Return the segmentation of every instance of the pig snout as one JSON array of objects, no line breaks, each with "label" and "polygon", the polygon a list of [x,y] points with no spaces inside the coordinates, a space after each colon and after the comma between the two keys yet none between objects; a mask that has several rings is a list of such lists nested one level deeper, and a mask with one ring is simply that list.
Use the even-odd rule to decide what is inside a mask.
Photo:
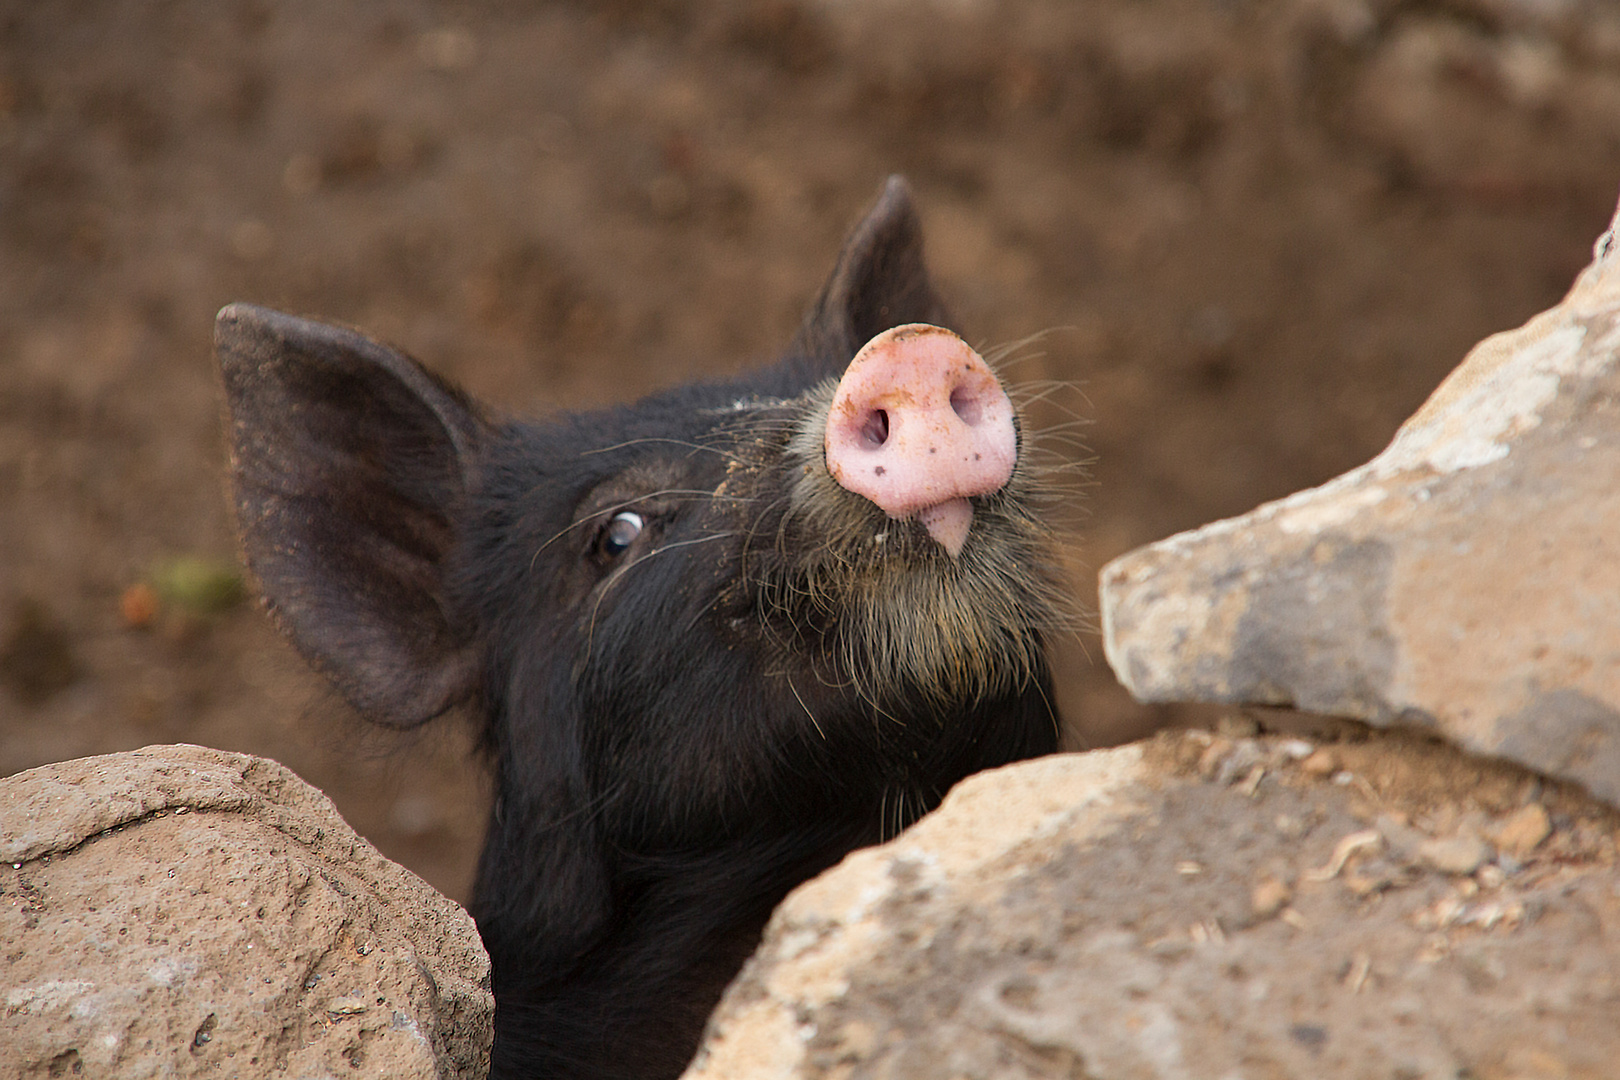
[{"label": "pig snout", "polygon": [[835,391],[825,430],[825,461],[837,484],[870,500],[894,520],[916,518],[953,558],[961,554],[975,514],[969,498],[997,492],[1010,480],[1018,453],[1013,406],[987,363],[957,335],[936,325],[912,324],[889,329],[870,340],[850,362]]}]

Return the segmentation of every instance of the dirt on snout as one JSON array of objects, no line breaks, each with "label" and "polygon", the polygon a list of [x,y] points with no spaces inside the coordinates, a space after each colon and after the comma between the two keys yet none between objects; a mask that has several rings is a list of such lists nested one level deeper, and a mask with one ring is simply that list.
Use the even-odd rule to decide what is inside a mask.
[{"label": "dirt on snout", "polygon": [[[1372,456],[1472,343],[1551,304],[1585,262],[1620,188],[1620,15],[1604,0],[1549,5],[1522,0],[815,0],[313,3],[93,0],[72,4],[0,3],[0,770],[178,740],[273,756],[328,793],[362,833],[452,896],[464,898],[486,810],[466,726],[446,721],[412,737],[364,733],[251,605],[236,578],[210,323],[221,304],[243,299],[367,327],[510,412],[596,405],[768,356],[788,339],[850,225],[893,171],[913,180],[938,277],[969,335],[1021,387],[1054,461],[1092,463],[1073,482],[1074,590],[1091,606],[1096,568],[1129,548],[1319,482]],[[1060,645],[1060,690],[1076,744],[1107,742],[1187,713],[1135,707],[1115,685],[1093,634]]]}]

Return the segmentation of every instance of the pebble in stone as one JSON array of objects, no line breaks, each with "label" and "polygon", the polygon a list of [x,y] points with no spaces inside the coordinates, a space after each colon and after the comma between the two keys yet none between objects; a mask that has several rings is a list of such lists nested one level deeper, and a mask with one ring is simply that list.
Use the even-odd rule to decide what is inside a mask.
[{"label": "pebble in stone", "polygon": [[1300,769],[1308,775],[1320,778],[1331,776],[1338,768],[1337,756],[1329,749],[1323,748],[1315,751],[1300,764]]},{"label": "pebble in stone", "polygon": [[1551,820],[1546,810],[1540,803],[1531,802],[1507,817],[1490,833],[1490,838],[1498,848],[1521,861],[1545,840],[1552,830]]},{"label": "pebble in stone", "polygon": [[1488,844],[1479,838],[1465,835],[1451,837],[1433,838],[1425,841],[1418,846],[1417,855],[1425,863],[1440,872],[1459,876],[1472,874],[1484,863],[1490,859],[1492,852]]},{"label": "pebble in stone", "polygon": [[1251,905],[1253,913],[1258,919],[1268,919],[1278,914],[1292,899],[1292,891],[1287,884],[1275,878],[1268,877],[1260,881],[1253,890],[1251,896]]}]

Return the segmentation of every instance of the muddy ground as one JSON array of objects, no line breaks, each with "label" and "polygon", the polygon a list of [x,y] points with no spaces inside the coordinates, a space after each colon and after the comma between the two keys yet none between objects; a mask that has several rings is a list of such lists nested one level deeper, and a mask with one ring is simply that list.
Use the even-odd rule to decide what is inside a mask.
[{"label": "muddy ground", "polygon": [[[229,566],[234,554],[210,333],[215,309],[241,298],[368,327],[511,412],[594,405],[766,357],[787,340],[847,229],[893,170],[914,182],[939,278],[973,341],[993,347],[1030,338],[1008,375],[1051,396],[1041,424],[1084,420],[1072,458],[1093,461],[1074,499],[1074,588],[1091,604],[1097,567],[1133,546],[1322,481],[1372,456],[1472,343],[1553,303],[1585,262],[1620,188],[1620,16],[1599,0],[805,0],[399,3],[0,1],[0,774],[63,758],[181,740],[274,756],[326,791],[363,834],[453,896],[465,897],[483,814],[483,785],[453,720],[407,740],[364,733],[250,605],[185,598],[185,558]],[[1134,707],[1112,681],[1093,635],[1063,646],[1061,688],[1075,743],[1103,743],[1174,717]],[[127,590],[146,581],[163,601],[149,621]]]}]

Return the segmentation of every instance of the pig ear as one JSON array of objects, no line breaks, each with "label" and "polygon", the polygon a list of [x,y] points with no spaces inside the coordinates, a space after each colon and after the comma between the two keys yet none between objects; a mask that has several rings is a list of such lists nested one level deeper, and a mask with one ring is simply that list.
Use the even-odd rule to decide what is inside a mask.
[{"label": "pig ear", "polygon": [[886,329],[914,322],[948,326],[951,318],[933,286],[924,264],[921,227],[907,182],[899,176],[889,177],[875,206],[847,237],[833,270],[795,342],[795,352],[836,365],[836,374],[862,345]]},{"label": "pig ear", "polygon": [[474,644],[447,602],[443,575],[471,468],[489,429],[471,401],[413,361],[354,332],[247,305],[230,305],[218,314],[215,338],[226,390],[235,503],[247,561],[262,585],[266,604],[306,658],[331,679],[351,704],[370,720],[399,727],[418,724],[473,696],[479,668]]}]

